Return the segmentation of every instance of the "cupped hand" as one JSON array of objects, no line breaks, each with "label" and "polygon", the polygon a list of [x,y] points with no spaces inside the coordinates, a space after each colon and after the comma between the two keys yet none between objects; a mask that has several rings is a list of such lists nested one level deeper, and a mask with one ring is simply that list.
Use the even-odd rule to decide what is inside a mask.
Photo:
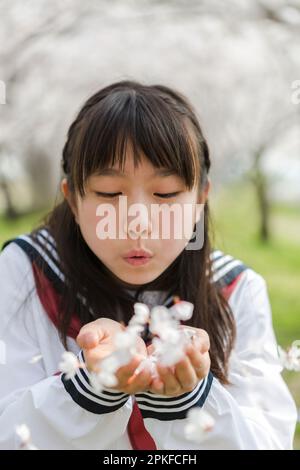
[{"label": "cupped hand", "polygon": [[[117,349],[116,348],[114,339],[116,334],[125,330],[123,325],[113,320],[106,318],[101,318],[87,324],[82,327],[76,339],[77,343],[83,352],[87,369],[91,372],[96,372],[101,370],[101,361]],[[136,345],[137,353],[127,365],[121,367],[117,370],[115,375],[118,381],[117,385],[111,388],[124,393],[132,395],[136,393],[145,391],[149,388],[152,378],[149,370],[143,370],[137,374],[135,372],[141,361],[147,357],[147,348],[142,338],[138,337]]]},{"label": "cupped hand", "polygon": [[[191,391],[196,387],[200,380],[206,377],[210,368],[209,345],[210,347],[209,336],[205,330],[184,326],[184,328],[189,328],[193,330],[195,335],[193,339],[186,349],[186,353],[185,357],[172,367],[167,367],[157,364],[158,377],[154,377],[148,390],[154,393],[174,397],[178,396]],[[151,345],[147,348],[150,355],[153,351],[153,346]]]}]

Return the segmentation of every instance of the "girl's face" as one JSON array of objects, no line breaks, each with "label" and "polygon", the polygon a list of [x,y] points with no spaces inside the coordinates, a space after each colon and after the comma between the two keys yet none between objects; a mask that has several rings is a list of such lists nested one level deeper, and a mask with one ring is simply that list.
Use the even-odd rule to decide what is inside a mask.
[{"label": "girl's face", "polygon": [[[146,158],[142,158],[138,167],[134,168],[133,155],[128,151],[123,172],[117,165],[99,174],[90,176],[86,183],[86,192],[83,198],[76,194],[76,207],[70,203],[66,179],[62,183],[62,190],[65,196],[69,201],[82,234],[88,246],[103,263],[122,283],[126,287],[136,287],[152,281],[158,277],[178,256],[186,246],[193,233],[194,224],[198,219],[209,191],[209,183],[200,198],[197,189],[187,190],[184,181],[177,175],[163,169],[157,169]],[[149,257],[138,261],[127,257],[130,251],[135,250],[145,250]],[[175,217],[169,210],[172,206],[175,210]],[[164,214],[158,216],[159,210]]]}]

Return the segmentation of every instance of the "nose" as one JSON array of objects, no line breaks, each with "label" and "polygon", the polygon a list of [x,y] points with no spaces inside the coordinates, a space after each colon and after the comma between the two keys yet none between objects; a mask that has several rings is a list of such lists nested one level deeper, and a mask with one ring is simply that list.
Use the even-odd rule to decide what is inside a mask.
[{"label": "nose", "polygon": [[150,238],[152,231],[152,223],[148,208],[144,205],[139,204],[138,211],[134,208],[128,211],[130,217],[125,221],[125,225],[124,230],[127,234],[129,238],[135,239],[142,238]]}]

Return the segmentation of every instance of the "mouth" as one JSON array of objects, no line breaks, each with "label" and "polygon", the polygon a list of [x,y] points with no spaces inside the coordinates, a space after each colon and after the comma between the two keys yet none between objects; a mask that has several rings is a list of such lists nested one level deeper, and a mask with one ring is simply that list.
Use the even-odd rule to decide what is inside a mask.
[{"label": "mouth", "polygon": [[126,254],[123,259],[128,263],[131,265],[137,266],[146,264],[150,261],[153,256],[150,252],[143,250],[132,250]]},{"label": "mouth", "polygon": [[144,265],[150,262],[151,258],[149,257],[130,257],[128,258],[124,258],[125,261],[131,265],[135,266]]}]

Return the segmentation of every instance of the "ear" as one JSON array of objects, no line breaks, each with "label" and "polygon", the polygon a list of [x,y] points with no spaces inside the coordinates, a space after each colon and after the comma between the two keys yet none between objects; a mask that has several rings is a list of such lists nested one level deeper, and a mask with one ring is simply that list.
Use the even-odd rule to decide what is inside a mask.
[{"label": "ear", "polygon": [[199,221],[205,204],[208,198],[209,193],[211,188],[211,182],[210,178],[207,178],[207,180],[206,184],[204,188],[199,195],[197,200],[196,213],[196,222],[198,222]]},{"label": "ear", "polygon": [[68,183],[66,178],[63,178],[61,182],[60,189],[61,187],[61,191],[65,199],[67,199],[69,194],[69,190]]},{"label": "ear", "polygon": [[196,202],[200,203],[205,204],[206,200],[207,201],[209,193],[211,189],[211,182],[210,178],[207,178],[207,180],[206,184],[204,188],[201,192],[198,198],[198,201]]},{"label": "ear", "polygon": [[74,195],[70,192],[70,190],[67,179],[65,178],[63,178],[61,182],[61,191],[64,197],[68,203],[74,215],[76,221],[78,224],[77,213],[77,209],[76,204],[74,199]]}]

